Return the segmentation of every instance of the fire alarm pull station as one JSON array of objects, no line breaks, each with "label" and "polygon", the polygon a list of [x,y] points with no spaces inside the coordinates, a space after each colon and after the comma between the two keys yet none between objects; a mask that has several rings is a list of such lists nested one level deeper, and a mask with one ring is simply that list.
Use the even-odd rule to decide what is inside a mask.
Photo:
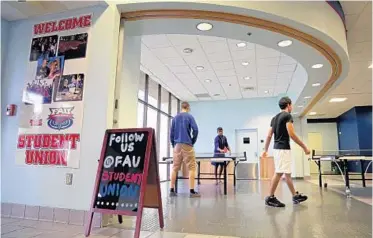
[{"label": "fire alarm pull station", "polygon": [[16,105],[14,104],[9,104],[6,109],[6,115],[9,116],[14,116],[15,114],[16,109]]}]

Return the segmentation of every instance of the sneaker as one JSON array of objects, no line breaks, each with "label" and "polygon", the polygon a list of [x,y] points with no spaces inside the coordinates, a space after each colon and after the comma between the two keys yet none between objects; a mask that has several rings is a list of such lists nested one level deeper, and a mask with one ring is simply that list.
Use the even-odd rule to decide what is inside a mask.
[{"label": "sneaker", "polygon": [[293,196],[293,202],[294,204],[298,204],[307,200],[309,198],[305,195],[303,195],[298,192],[297,191],[295,196]]},{"label": "sneaker", "polygon": [[284,204],[278,200],[275,196],[269,196],[265,198],[265,203],[267,206],[278,207],[285,207],[285,204]]},{"label": "sneaker", "polygon": [[172,197],[176,197],[177,195],[178,194],[174,191],[170,191],[169,196]]},{"label": "sneaker", "polygon": [[194,193],[190,193],[189,197],[192,198],[197,198],[202,196],[198,193],[196,192],[195,192]]}]

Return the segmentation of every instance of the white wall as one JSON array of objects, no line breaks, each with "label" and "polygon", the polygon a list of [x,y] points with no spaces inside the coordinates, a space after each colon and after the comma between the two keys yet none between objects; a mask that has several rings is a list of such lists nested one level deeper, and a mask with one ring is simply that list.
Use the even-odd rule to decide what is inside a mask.
[{"label": "white wall", "polygon": [[[225,133],[233,153],[235,149],[235,129],[258,129],[258,142],[260,153],[264,147],[264,143],[260,143],[260,140],[265,140],[270,124],[271,119],[279,112],[278,102],[277,98],[271,98],[261,99],[257,99],[235,100],[219,101],[191,102],[191,112],[195,118],[199,127],[199,137],[195,147],[196,152],[213,152],[214,148],[214,139],[217,134],[216,130],[219,126],[223,127]],[[273,142],[270,146],[270,155],[272,152]]]},{"label": "white wall", "polygon": [[[3,19],[1,19],[1,60],[1,67],[2,69],[5,65],[5,60],[3,60],[5,56],[6,55],[8,50],[9,30],[10,25],[9,22]],[[2,73],[1,77],[3,77],[3,71],[1,71]]]},{"label": "white wall", "polygon": [[[308,123],[307,125],[308,129],[308,133],[321,133],[322,139],[322,144],[323,150],[334,150],[334,151],[339,149],[338,140],[338,138],[337,123],[333,122],[334,123]],[[331,163],[329,162],[324,162],[323,161],[322,166],[323,171],[330,171],[331,167]]]},{"label": "white wall", "polygon": [[[116,8],[108,7],[94,7],[31,19],[18,21],[10,23],[9,38],[9,50],[6,56],[6,65],[4,69],[4,78],[2,78],[2,109],[8,104],[21,104],[22,91],[26,74],[32,36],[33,25],[40,22],[59,19],[93,12],[93,24],[89,32],[87,49],[88,65],[85,84],[84,101],[84,115],[81,136],[81,156],[79,169],[71,169],[47,167],[19,166],[15,165],[15,155],[18,127],[19,114],[14,117],[6,117],[2,111],[2,128],[1,135],[3,139],[1,143],[2,148],[1,155],[1,183],[2,187],[1,196],[2,202],[87,210],[89,209],[97,166],[97,159],[99,158],[104,131],[111,123],[114,94],[114,83],[117,52],[117,44],[119,29],[119,13]],[[73,186],[65,185],[65,175],[68,171],[74,173]]]}]

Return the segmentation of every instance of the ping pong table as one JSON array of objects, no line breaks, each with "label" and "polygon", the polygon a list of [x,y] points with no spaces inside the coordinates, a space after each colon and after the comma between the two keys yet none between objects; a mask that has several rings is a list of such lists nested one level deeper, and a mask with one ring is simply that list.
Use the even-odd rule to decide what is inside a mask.
[{"label": "ping pong table", "polygon": [[[215,178],[209,177],[201,177],[201,175],[212,175],[212,173],[201,173],[201,162],[218,162],[223,163],[223,175],[224,195],[228,194],[227,193],[227,181],[228,175],[233,176],[233,180],[234,188],[236,185],[236,168],[239,163],[243,161],[247,161],[246,152],[241,153],[226,153],[228,154],[220,153],[222,154],[216,153],[196,153],[197,173],[197,184],[201,184],[200,180],[215,180]],[[158,163],[162,164],[173,164],[173,157],[163,157],[161,162]],[[233,174],[227,174],[227,167],[229,162],[233,162],[234,164]],[[175,192],[177,192],[178,182],[179,179],[189,179],[186,177],[180,177],[178,175],[175,184]]]},{"label": "ping pong table", "polygon": [[[362,186],[366,188],[366,180],[372,180],[372,178],[365,178],[368,170],[372,163],[372,150],[350,150],[328,151],[318,151],[312,150],[312,155],[311,159],[316,163],[318,167],[319,179],[319,187],[322,187],[322,175],[339,175],[334,173],[322,173],[321,167],[322,161],[329,161],[334,163],[338,169],[340,173],[345,184],[345,191],[348,198],[351,194],[350,185],[350,180],[357,180],[362,181]],[[360,173],[353,172],[349,171],[348,162],[355,161],[360,163],[360,167],[361,169]],[[350,178],[350,175],[360,175],[362,178]],[[328,183],[324,183],[324,187],[326,187]]]}]

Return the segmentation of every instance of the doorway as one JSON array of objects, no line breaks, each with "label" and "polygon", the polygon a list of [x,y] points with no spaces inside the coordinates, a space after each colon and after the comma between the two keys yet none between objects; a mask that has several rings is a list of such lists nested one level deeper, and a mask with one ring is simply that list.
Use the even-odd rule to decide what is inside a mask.
[{"label": "doorway", "polygon": [[239,129],[235,131],[235,145],[237,153],[242,153],[246,152],[247,160],[246,162],[240,162],[237,168],[237,179],[258,179],[259,177],[258,170],[259,172],[258,145],[258,134],[257,129]]},{"label": "doorway", "polygon": [[[322,134],[318,132],[312,132],[308,133],[308,141],[310,148],[310,150],[321,151],[323,150],[322,141]],[[310,174],[318,174],[318,167],[314,161],[309,161],[310,165]]]}]

